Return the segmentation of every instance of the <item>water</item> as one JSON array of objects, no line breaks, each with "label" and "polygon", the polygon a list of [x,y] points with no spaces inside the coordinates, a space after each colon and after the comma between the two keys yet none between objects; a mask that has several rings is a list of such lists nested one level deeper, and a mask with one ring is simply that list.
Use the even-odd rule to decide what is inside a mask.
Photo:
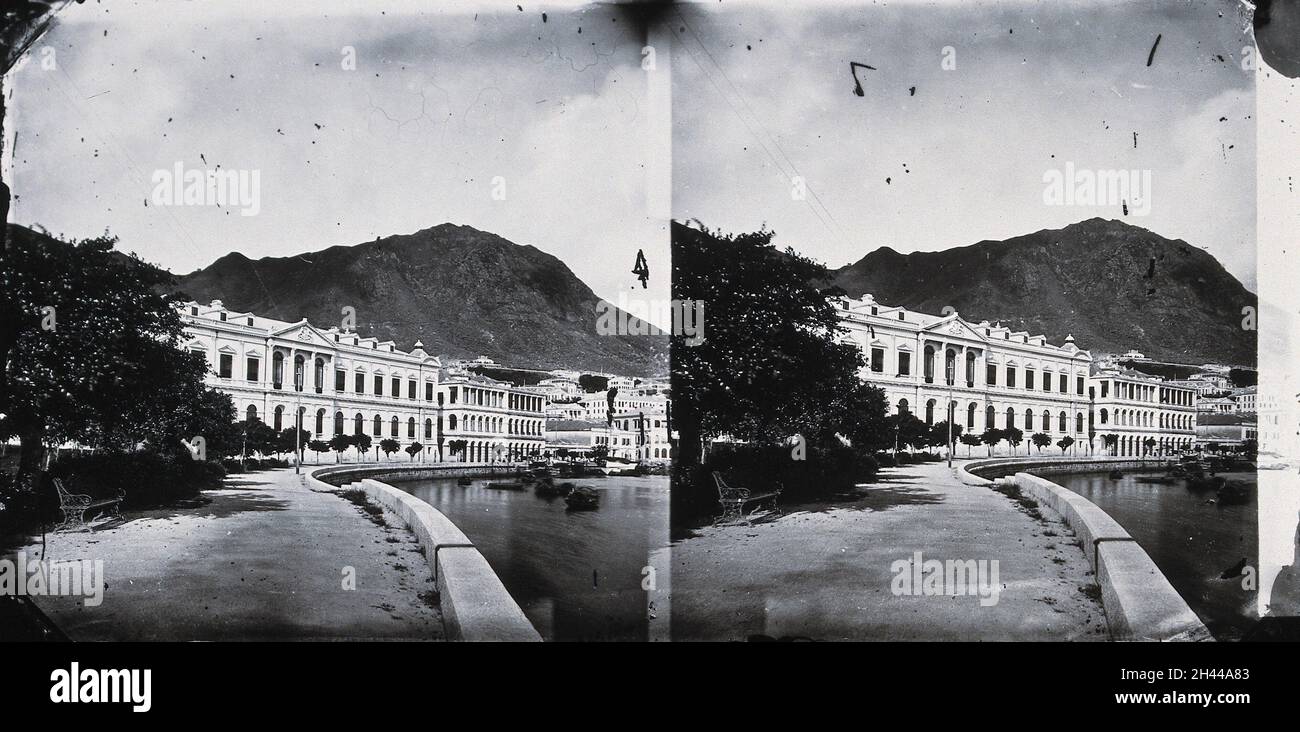
[{"label": "water", "polygon": [[644,641],[648,638],[647,593],[640,588],[651,551],[667,544],[669,509],[669,480],[666,476],[618,477],[574,479],[576,484],[592,486],[600,493],[600,507],[595,511],[569,512],[563,498],[542,499],[531,492],[485,489],[486,479],[476,479],[471,486],[457,486],[455,478],[393,483],[400,488],[433,505],[459,527],[479,549],[535,627],[546,640],[599,640]]},{"label": "water", "polygon": [[[1114,481],[1104,474],[1051,475],[1049,479],[1089,499],[1123,526],[1147,553],[1218,640],[1238,640],[1257,620],[1256,591],[1243,589],[1243,577],[1219,579],[1221,573],[1245,557],[1248,566],[1258,568],[1258,522],[1255,494],[1246,504],[1225,506],[1205,503],[1216,496],[1213,491],[1192,493],[1181,481],[1168,485],[1137,483],[1133,473]],[[1256,485],[1255,473],[1225,473],[1224,477]]]}]

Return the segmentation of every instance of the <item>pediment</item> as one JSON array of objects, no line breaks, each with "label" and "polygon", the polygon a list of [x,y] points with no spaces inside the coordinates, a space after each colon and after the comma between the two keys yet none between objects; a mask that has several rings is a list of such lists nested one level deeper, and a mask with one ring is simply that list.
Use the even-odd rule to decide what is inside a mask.
[{"label": "pediment", "polygon": [[333,349],[337,344],[318,329],[304,321],[297,324],[293,324],[271,334],[274,337],[288,341],[292,341],[305,346]]}]

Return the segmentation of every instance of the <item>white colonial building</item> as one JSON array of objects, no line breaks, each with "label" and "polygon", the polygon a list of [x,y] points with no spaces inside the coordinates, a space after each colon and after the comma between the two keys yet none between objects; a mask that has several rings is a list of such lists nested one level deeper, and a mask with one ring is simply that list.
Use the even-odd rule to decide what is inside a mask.
[{"label": "white colonial building", "polygon": [[877,303],[870,294],[859,299],[841,298],[836,303],[842,325],[849,331],[841,337],[861,347],[868,362],[862,373],[863,379],[885,391],[892,412],[910,411],[928,423],[940,422],[952,414],[967,434],[979,434],[990,428],[1019,428],[1027,438],[1034,432],[1048,433],[1056,441],[1068,435],[1076,441],[1070,452],[1084,455],[1088,448],[1087,417],[1089,406],[1086,388],[1092,355],[1076,347],[1070,337],[1060,346],[1049,344],[1044,336],[1014,331],[999,324],[966,322],[955,312],[941,317]]},{"label": "white colonial building", "polygon": [[1098,370],[1090,377],[1090,388],[1093,400],[1092,428],[1104,445],[1104,435],[1115,435],[1115,444],[1105,450],[1119,456],[1170,455],[1194,448],[1197,434],[1198,391],[1196,385],[1185,382],[1169,381],[1128,369],[1108,368]]},{"label": "white colonial building", "polygon": [[421,442],[425,455],[436,454],[438,408],[435,396],[439,388],[439,359],[426,353],[418,341],[412,351],[398,350],[392,341],[379,341],[333,327],[323,330],[303,320],[287,322],[229,310],[217,299],[204,306],[192,301],[179,307],[187,336],[183,347],[206,358],[210,368],[207,384],[231,395],[237,410],[236,420],[257,419],[277,430],[293,427],[295,411],[302,416],[300,424],[316,439],[327,441],[335,434],[368,434],[374,444],[388,437],[404,443]]},{"label": "white colonial building", "polygon": [[466,448],[462,458],[469,462],[492,462],[515,461],[540,454],[545,446],[545,395],[531,389],[477,375],[450,376],[437,386],[439,407],[443,410],[443,434],[449,444],[451,440],[466,440]]}]

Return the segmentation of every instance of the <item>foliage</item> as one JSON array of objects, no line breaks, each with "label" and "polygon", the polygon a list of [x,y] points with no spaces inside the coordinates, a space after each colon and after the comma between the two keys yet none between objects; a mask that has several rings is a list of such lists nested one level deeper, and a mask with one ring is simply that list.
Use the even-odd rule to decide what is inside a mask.
[{"label": "foliage", "polygon": [[414,440],[410,445],[407,446],[404,450],[410,457],[412,460],[425,448],[422,444]]},{"label": "foliage", "polygon": [[1069,436],[1065,436],[1055,444],[1062,450],[1062,455],[1075,443],[1075,439]]},{"label": "foliage", "polygon": [[401,449],[401,445],[397,440],[390,438],[385,438],[380,440],[379,445],[380,450],[387,456],[397,452]]},{"label": "foliage", "polygon": [[1052,441],[1049,435],[1041,432],[1036,432],[1030,436],[1031,443],[1038,449],[1040,454],[1043,447],[1051,445]]},{"label": "foliage", "polygon": [[608,388],[608,377],[591,374],[581,374],[578,379],[578,385],[581,390],[588,393],[605,392]]}]

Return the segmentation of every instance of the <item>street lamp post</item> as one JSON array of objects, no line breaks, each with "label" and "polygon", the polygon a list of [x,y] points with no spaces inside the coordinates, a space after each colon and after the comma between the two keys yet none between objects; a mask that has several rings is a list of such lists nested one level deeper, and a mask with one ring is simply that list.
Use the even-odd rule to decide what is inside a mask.
[{"label": "street lamp post", "polygon": [[955,376],[955,361],[947,365],[947,380],[949,387],[949,404],[947,405],[948,419],[948,430],[947,441],[948,445],[947,466],[952,468],[953,438],[953,422],[955,419],[955,405],[953,401],[953,391]]},{"label": "street lamp post", "polygon": [[302,415],[301,399],[303,383],[303,371],[305,371],[305,363],[302,371],[295,368],[295,390],[297,395],[295,413],[296,417],[295,422],[295,474],[300,474],[301,452],[300,446]]}]

